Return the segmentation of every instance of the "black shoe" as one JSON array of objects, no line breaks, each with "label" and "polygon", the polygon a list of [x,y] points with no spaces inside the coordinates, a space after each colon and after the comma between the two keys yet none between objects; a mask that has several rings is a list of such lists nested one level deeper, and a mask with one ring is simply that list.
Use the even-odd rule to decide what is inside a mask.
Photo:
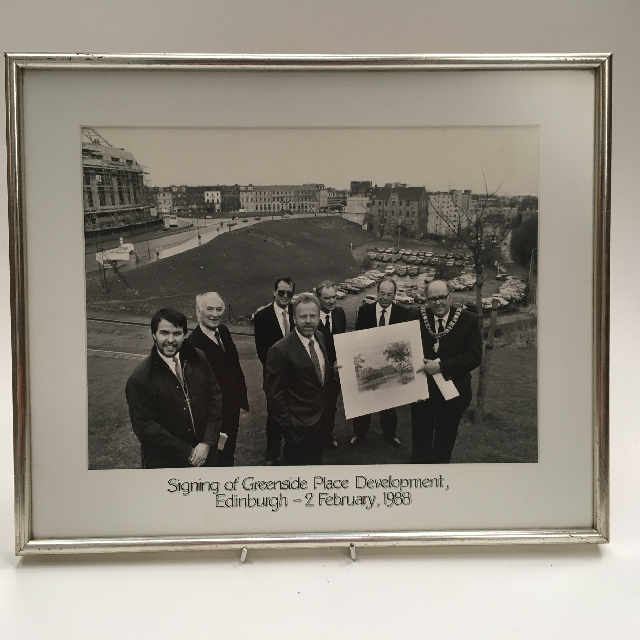
[{"label": "black shoe", "polygon": [[385,437],[384,439],[390,444],[396,447],[401,447],[402,443],[399,438],[395,437]]},{"label": "black shoe", "polygon": [[326,446],[330,447],[331,448],[338,448],[338,443],[335,437],[332,437],[327,441]]},{"label": "black shoe", "polygon": [[364,436],[353,436],[351,439],[349,444],[352,446],[357,446],[361,444],[364,440]]}]

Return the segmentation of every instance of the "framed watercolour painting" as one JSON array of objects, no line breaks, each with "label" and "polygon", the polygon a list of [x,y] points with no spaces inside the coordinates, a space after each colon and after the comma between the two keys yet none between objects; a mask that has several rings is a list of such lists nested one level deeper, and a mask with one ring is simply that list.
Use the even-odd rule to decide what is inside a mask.
[{"label": "framed watercolour painting", "polygon": [[609,55],[417,56],[307,56],[7,54],[7,79],[15,421],[16,551],[21,554],[304,546],[605,542],[608,538],[608,280],[611,59]]}]

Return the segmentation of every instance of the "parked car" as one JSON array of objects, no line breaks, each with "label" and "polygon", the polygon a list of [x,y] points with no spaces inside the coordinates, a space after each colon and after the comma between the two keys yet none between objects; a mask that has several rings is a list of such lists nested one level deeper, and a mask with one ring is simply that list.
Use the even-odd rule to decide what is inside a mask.
[{"label": "parked car", "polygon": [[439,263],[439,259],[437,257],[433,257],[430,261],[429,264],[433,265],[437,265]]},{"label": "parked car", "polygon": [[377,302],[377,296],[372,294],[367,294],[363,299],[362,304],[369,303],[373,303]]},{"label": "parked car", "polygon": [[341,300],[345,298],[346,298],[346,293],[340,289],[336,289],[336,297]]},{"label": "parked car", "polygon": [[385,270],[385,275],[391,275],[395,273],[395,267],[392,265],[388,265]]},{"label": "parked car", "polygon": [[406,266],[402,266],[398,268],[397,272],[398,276],[406,276],[407,272],[407,268]]},{"label": "parked car", "polygon": [[412,266],[408,268],[408,275],[411,276],[417,276],[419,271],[418,267]]},{"label": "parked car", "polygon": [[413,298],[402,293],[398,293],[395,297],[394,301],[401,304],[411,304],[415,303]]}]

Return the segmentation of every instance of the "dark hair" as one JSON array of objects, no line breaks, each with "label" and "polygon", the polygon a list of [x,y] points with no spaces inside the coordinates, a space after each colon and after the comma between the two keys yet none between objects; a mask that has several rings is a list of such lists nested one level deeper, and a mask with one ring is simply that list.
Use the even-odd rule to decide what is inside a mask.
[{"label": "dark hair", "polygon": [[379,294],[381,284],[385,282],[389,282],[393,284],[394,288],[394,295],[397,291],[397,285],[395,280],[388,278],[386,278],[378,282],[377,287],[377,291]]},{"label": "dark hair", "polygon": [[287,276],[288,277],[283,277],[276,279],[275,283],[274,284],[274,291],[276,291],[280,282],[284,282],[290,286],[292,287],[293,293],[295,293],[295,284],[292,278]]},{"label": "dark hair", "polygon": [[329,280],[325,280],[321,282],[320,282],[316,288],[315,289],[315,293],[318,298],[320,297],[323,289],[326,288],[331,288],[335,289],[336,287],[336,283]]},{"label": "dark hair", "polygon": [[188,332],[186,316],[180,312],[172,308],[162,308],[151,318],[151,333],[155,335],[157,332],[160,321],[164,319],[173,325],[182,329],[185,336]]}]

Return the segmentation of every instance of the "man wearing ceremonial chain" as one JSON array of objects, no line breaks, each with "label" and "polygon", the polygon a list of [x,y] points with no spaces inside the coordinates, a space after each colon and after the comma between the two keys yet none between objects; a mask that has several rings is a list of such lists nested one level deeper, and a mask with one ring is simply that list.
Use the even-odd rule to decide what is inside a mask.
[{"label": "man wearing ceremonial chain", "polygon": [[423,371],[428,379],[429,399],[411,404],[412,434],[412,446],[411,463],[424,464],[441,464],[450,462],[457,435],[459,423],[464,412],[469,407],[472,398],[471,371],[480,365],[482,358],[482,342],[477,315],[452,305],[451,291],[447,282],[443,280],[434,280],[427,285],[426,291],[427,305],[410,311],[407,321],[419,319],[423,346],[424,364],[418,371]]}]

